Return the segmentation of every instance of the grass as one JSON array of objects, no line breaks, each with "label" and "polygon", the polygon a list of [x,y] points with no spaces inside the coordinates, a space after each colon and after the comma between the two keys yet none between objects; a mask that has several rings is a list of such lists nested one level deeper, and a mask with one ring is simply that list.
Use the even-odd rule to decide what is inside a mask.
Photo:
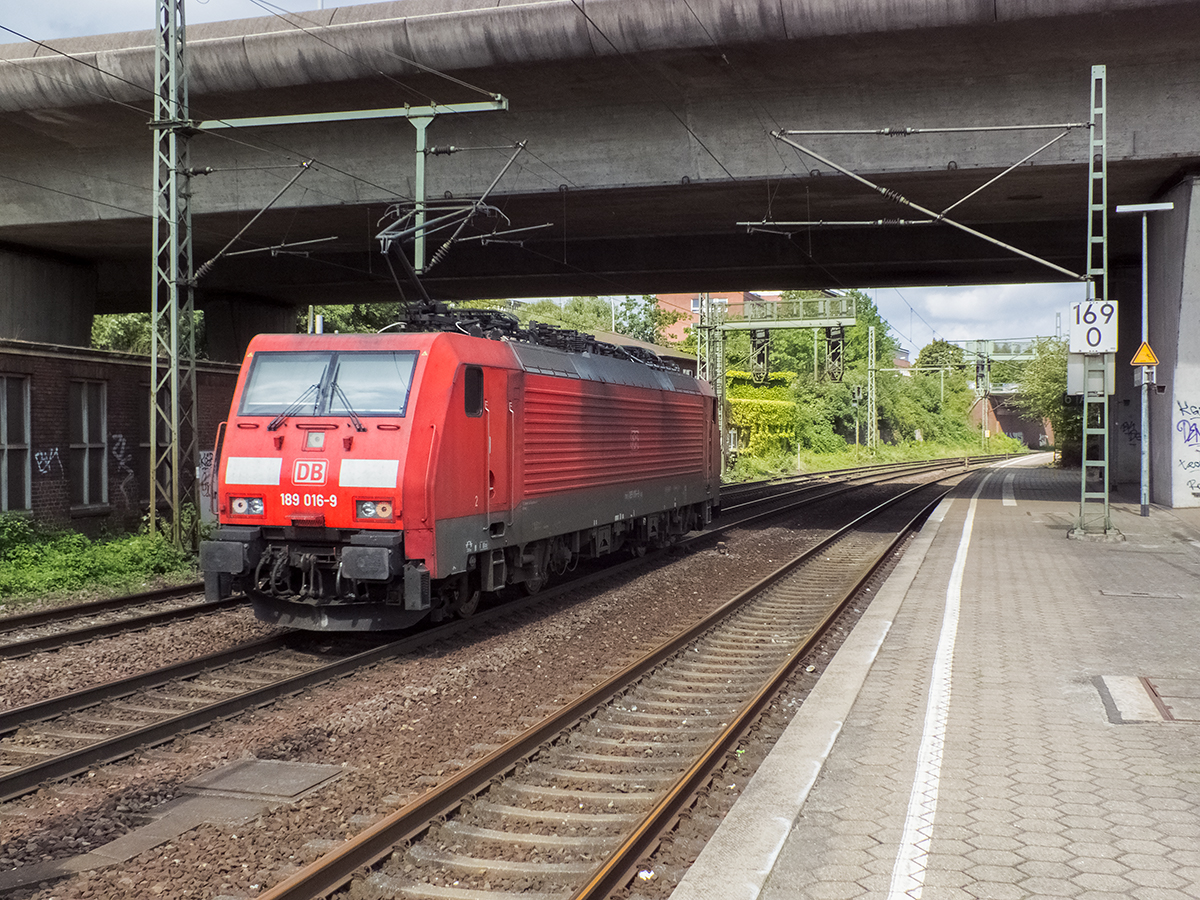
[{"label": "grass", "polygon": [[[864,447],[849,447],[843,451],[828,453],[805,451],[798,453],[780,453],[764,458],[741,455],[725,477],[726,482],[739,482],[784,475],[841,469],[870,464],[985,455],[977,439],[963,444],[938,444],[930,442],[907,442],[880,445],[873,453]],[[1006,437],[990,438],[986,454],[1008,453],[1017,454],[1030,452],[1020,441]]]},{"label": "grass", "polygon": [[153,536],[143,533],[94,541],[77,532],[40,530],[26,515],[0,515],[0,611],[7,612],[46,601],[68,599],[74,602],[198,580],[192,553],[175,548],[160,532]]}]

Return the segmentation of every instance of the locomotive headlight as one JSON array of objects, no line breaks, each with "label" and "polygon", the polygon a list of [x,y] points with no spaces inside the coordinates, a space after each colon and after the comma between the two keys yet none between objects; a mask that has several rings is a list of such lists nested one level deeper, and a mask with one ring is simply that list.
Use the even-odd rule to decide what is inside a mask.
[{"label": "locomotive headlight", "polygon": [[240,515],[262,515],[265,510],[265,505],[263,499],[258,497],[233,497],[230,501],[230,509],[233,514]]},{"label": "locomotive headlight", "polygon": [[387,520],[392,518],[394,509],[393,502],[387,499],[379,500],[362,500],[356,501],[355,510],[355,517],[361,519],[382,519]]}]

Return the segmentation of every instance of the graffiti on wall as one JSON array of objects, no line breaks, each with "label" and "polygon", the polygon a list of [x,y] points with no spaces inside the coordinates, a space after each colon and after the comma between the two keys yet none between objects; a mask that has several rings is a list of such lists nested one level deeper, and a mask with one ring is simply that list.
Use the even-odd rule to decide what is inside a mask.
[{"label": "graffiti on wall", "polygon": [[1140,446],[1142,438],[1140,424],[1130,421],[1122,421],[1120,424],[1120,432],[1125,435],[1130,446]]},{"label": "graffiti on wall", "polygon": [[35,464],[40,475],[50,475],[56,465],[60,476],[65,476],[65,471],[60,457],[59,449],[57,447],[47,450],[35,451],[34,456]]},{"label": "graffiti on wall", "polygon": [[[1183,471],[1193,473],[1200,473],[1200,405],[1182,400],[1176,400],[1177,414],[1174,431],[1181,437],[1181,445],[1177,442],[1179,449],[1176,462]],[[1187,481],[1187,488],[1195,496],[1200,496],[1200,475],[1195,475]]]},{"label": "graffiti on wall", "polygon": [[199,495],[199,505],[201,512],[202,521],[208,522],[214,518],[217,508],[217,476],[215,462],[215,455],[213,451],[200,451],[197,470]]},{"label": "graffiti on wall", "polygon": [[136,484],[136,477],[132,465],[133,459],[124,434],[112,434],[110,438],[112,455],[117,467],[117,473],[120,480],[118,487],[123,499],[125,508],[133,507],[134,503],[130,495],[130,488]]}]

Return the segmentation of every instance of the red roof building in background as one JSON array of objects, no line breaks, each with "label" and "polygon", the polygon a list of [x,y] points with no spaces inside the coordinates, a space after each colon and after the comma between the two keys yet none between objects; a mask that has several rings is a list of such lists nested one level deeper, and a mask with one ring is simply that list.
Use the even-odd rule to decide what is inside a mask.
[{"label": "red roof building in background", "polygon": [[[686,329],[698,323],[701,293],[680,293],[676,294],[657,294],[658,307],[666,311],[681,313],[686,316],[665,330],[668,340],[679,342],[686,338]],[[748,291],[734,291],[732,292],[710,292],[710,297],[714,303],[739,306],[749,301],[771,300],[770,294],[766,296]]]}]

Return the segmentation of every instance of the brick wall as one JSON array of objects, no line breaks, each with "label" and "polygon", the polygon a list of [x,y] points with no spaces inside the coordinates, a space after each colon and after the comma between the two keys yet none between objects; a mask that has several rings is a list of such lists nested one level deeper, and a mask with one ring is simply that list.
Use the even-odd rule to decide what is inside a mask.
[{"label": "brick wall", "polygon": [[[110,352],[0,339],[0,374],[29,377],[30,391],[30,487],[32,515],[41,522],[96,533],[104,530],[115,532],[135,529],[147,511],[150,487],[148,449],[150,364],[147,358]],[[106,502],[72,505],[71,384],[78,380],[105,384],[104,448],[100,451],[105,461]],[[212,450],[218,425],[227,414],[237,375],[237,365],[203,362],[196,368],[199,415],[198,449],[203,453]],[[190,480],[195,474],[189,471],[184,477]]]}]

